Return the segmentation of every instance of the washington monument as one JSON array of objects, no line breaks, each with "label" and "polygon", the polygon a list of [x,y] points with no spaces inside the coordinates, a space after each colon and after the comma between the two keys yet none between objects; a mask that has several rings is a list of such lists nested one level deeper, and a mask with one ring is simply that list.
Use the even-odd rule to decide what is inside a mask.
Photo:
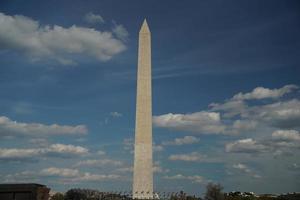
[{"label": "washington monument", "polygon": [[138,60],[137,85],[136,114],[135,137],[134,162],[133,187],[133,198],[138,199],[153,199],[153,180],[152,157],[152,112],[151,77],[151,34],[146,20],[145,19],[139,33]]}]

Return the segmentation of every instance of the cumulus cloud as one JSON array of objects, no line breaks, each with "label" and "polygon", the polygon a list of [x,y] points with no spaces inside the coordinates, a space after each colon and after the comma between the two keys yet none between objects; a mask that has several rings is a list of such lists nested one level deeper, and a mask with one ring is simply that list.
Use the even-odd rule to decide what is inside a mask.
[{"label": "cumulus cloud", "polygon": [[[271,89],[259,87],[255,88],[252,92],[243,94],[244,93],[239,93],[223,103],[211,103],[208,110],[185,114],[175,114],[171,113],[153,117],[153,122],[154,126],[159,127],[182,131],[189,131],[201,134],[217,134],[236,135],[242,133],[250,133],[250,131],[255,131],[260,128],[298,129],[300,126],[300,101],[297,99],[292,99],[283,101],[279,98],[286,94],[294,92],[300,87],[293,85],[286,85],[278,89]],[[265,98],[272,98],[275,102],[264,104],[265,102],[261,101],[257,101],[252,104],[244,100],[256,99],[259,100]]]},{"label": "cumulus cloud", "polygon": [[253,118],[267,123],[275,127],[280,128],[288,129],[300,127],[300,101],[296,99],[286,101],[282,102],[278,102],[262,106],[258,106],[249,111],[249,118]]},{"label": "cumulus cloud", "polygon": [[268,149],[267,148],[265,145],[261,144],[260,143],[256,141],[251,138],[246,138],[248,139],[243,139],[239,140],[226,144],[225,148],[226,152],[243,153],[259,153],[264,152]]},{"label": "cumulus cloud", "polygon": [[275,130],[272,134],[272,138],[267,138],[260,140],[255,140],[251,138],[243,139],[231,142],[226,144],[225,147],[226,152],[235,153],[246,153],[250,154],[267,153],[272,153],[275,158],[279,156],[286,155],[290,156],[294,154],[296,149],[300,149],[300,134],[298,131],[294,130]]},{"label": "cumulus cloud", "polygon": [[43,169],[40,171],[40,175],[45,176],[52,176],[69,177],[75,177],[79,175],[79,170],[75,169],[63,168],[50,167],[50,168]]},{"label": "cumulus cloud", "polygon": [[179,145],[194,144],[199,142],[200,140],[199,138],[192,136],[186,136],[182,138],[176,138],[172,141],[168,141],[161,143],[164,145]]},{"label": "cumulus cloud", "polygon": [[88,128],[84,125],[71,126],[65,125],[51,124],[53,125],[47,125],[39,123],[25,123],[13,121],[7,117],[3,116],[0,116],[0,137],[3,136],[34,136],[38,137],[56,135],[83,135],[88,133]]},{"label": "cumulus cloud", "polygon": [[190,176],[186,176],[181,174],[177,174],[173,176],[164,176],[165,179],[172,180],[188,180],[193,182],[194,183],[204,183],[205,181],[204,177],[197,175]]},{"label": "cumulus cloud", "polygon": [[285,85],[284,87],[277,89],[272,89],[261,87],[254,88],[252,92],[251,92],[243,94],[244,93],[239,93],[233,96],[233,100],[245,100],[258,99],[271,98],[275,99],[281,97],[286,94],[291,92],[296,89],[298,89],[298,86],[294,85]]},{"label": "cumulus cloud", "polygon": [[253,120],[237,120],[233,122],[232,126],[227,126],[227,128],[225,132],[229,134],[236,134],[243,133],[249,131],[255,130],[257,128],[258,122]]},{"label": "cumulus cloud", "polygon": [[99,181],[112,179],[116,179],[120,177],[119,175],[110,174],[108,175],[96,174],[92,174],[88,172],[82,173],[77,169],[63,168],[49,167],[51,168],[47,168],[40,171],[39,175],[44,176],[55,176],[65,178],[71,178],[69,179],[64,179],[70,182],[85,181]]},{"label": "cumulus cloud", "polygon": [[212,103],[208,106],[210,107],[212,111],[224,111],[223,117],[230,118],[235,116],[238,115],[242,114],[247,108],[247,106],[244,101],[240,100],[229,100],[231,101],[226,101],[226,102],[222,104],[216,103]]},{"label": "cumulus cloud", "polygon": [[183,161],[194,162],[203,161],[208,157],[205,155],[201,154],[197,152],[191,152],[193,153],[183,154],[176,154],[170,155],[168,159],[174,161]]},{"label": "cumulus cloud", "polygon": [[0,160],[17,160],[32,159],[41,154],[42,152],[42,150],[40,149],[26,149],[8,148],[1,148],[0,151]]},{"label": "cumulus cloud", "polygon": [[[227,123],[227,129],[225,132],[231,131],[233,132],[240,132],[252,130],[256,129],[259,124],[263,127],[270,127],[284,129],[296,129],[300,127],[300,101],[297,99],[292,99],[283,101],[279,100],[276,102],[265,104],[261,102],[257,102],[256,104],[248,105],[241,99],[233,98],[223,104],[217,104],[215,103],[210,105],[212,111],[223,111],[222,115],[227,121],[231,122],[234,116],[236,118],[241,117],[235,121],[234,120],[231,128],[229,123]],[[287,85],[279,89],[274,89],[276,94],[285,94],[293,91],[299,86],[293,85]]]},{"label": "cumulus cloud", "polygon": [[87,13],[84,17],[84,19],[87,23],[94,24],[98,23],[101,24],[105,23],[105,21],[101,15],[95,14],[91,12]]},{"label": "cumulus cloud", "polygon": [[222,124],[221,120],[220,113],[215,112],[211,112],[201,111],[202,112],[197,112],[189,114],[173,114],[171,113],[153,117],[153,122],[155,126],[159,127],[168,128],[176,130],[190,131],[192,132],[206,134],[218,134],[223,133],[225,129],[225,125]]},{"label": "cumulus cloud", "polygon": [[119,175],[113,174],[107,174],[109,175],[103,174],[93,174],[91,173],[87,172],[83,174],[70,180],[72,182],[81,182],[86,181],[84,182],[99,181],[112,180],[116,180],[116,179],[120,180],[121,177]]},{"label": "cumulus cloud", "polygon": [[26,149],[18,148],[0,148],[0,160],[11,160],[15,161],[30,160],[39,159],[39,157],[44,156],[61,156],[65,157],[74,156],[79,156],[87,154],[90,151],[84,147],[71,145],[57,144],[53,144],[49,146],[44,148],[30,148]]},{"label": "cumulus cloud", "polygon": [[288,141],[295,142],[300,141],[300,133],[298,131],[294,130],[277,130],[272,133],[272,138],[276,140]]},{"label": "cumulus cloud", "polygon": [[9,174],[5,176],[6,180],[12,180],[15,182],[19,182],[19,180],[27,180],[27,182],[34,179],[32,178],[35,177],[40,177],[44,179],[45,177],[54,178],[59,182],[66,183],[90,182],[95,181],[100,181],[111,180],[120,179],[120,176],[115,174],[93,174],[89,172],[80,172],[78,169],[66,168],[49,167],[36,172],[29,171],[25,171],[20,173],[13,174]]},{"label": "cumulus cloud", "polygon": [[102,159],[100,160],[94,159],[90,160],[86,160],[80,161],[74,165],[77,167],[82,166],[98,167],[109,166],[121,166],[123,163],[120,161],[108,159]]},{"label": "cumulus cloud", "polygon": [[[19,15],[11,16],[0,13],[0,49],[16,51],[28,57],[33,61],[48,60],[53,60],[63,65],[73,65],[77,63],[71,58],[77,55],[84,55],[95,58],[101,61],[106,61],[110,59],[115,55],[125,50],[126,47],[122,41],[114,37],[112,33],[107,31],[101,32],[91,28],[77,27],[76,25],[66,28],[57,25],[51,26],[47,25],[43,27],[39,22],[27,17]],[[97,18],[95,15],[94,20]]]},{"label": "cumulus cloud", "polygon": [[61,144],[51,144],[46,150],[45,148],[46,153],[62,155],[72,155],[70,154],[79,155],[83,155],[88,153],[89,152],[88,149],[85,148],[80,146],[69,145]]}]

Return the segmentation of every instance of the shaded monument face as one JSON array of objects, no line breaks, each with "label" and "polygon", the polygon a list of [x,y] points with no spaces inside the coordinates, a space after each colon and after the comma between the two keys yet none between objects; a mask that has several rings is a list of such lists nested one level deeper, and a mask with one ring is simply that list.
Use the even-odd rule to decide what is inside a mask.
[{"label": "shaded monument face", "polygon": [[152,106],[151,83],[151,34],[146,20],[145,19],[139,33],[138,61],[137,91],[136,112],[135,140],[134,161],[133,193],[133,198],[138,199],[146,199],[153,198],[153,186],[152,151]]}]

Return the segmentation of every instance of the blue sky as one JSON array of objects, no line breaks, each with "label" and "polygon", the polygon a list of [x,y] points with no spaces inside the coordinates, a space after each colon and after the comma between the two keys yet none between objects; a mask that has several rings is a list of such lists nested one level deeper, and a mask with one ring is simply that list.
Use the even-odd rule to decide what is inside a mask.
[{"label": "blue sky", "polygon": [[299,2],[295,1],[142,1],[41,1],[1,0],[0,8],[0,182],[36,182],[48,185],[55,191],[64,191],[72,187],[92,188],[109,191],[131,190],[136,84],[138,31],[144,18],[148,21],[152,34],[153,121],[155,191],[173,191],[184,190],[191,194],[203,194],[207,182],[220,182],[226,191],[237,190],[261,193],[275,193],[297,191],[300,184],[300,132],[299,66],[300,56]]}]

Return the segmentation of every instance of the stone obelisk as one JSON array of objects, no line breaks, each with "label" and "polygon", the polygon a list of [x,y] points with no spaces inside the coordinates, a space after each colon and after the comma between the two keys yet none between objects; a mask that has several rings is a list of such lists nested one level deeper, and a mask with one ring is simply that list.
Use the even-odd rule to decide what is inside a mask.
[{"label": "stone obelisk", "polygon": [[145,19],[139,33],[138,60],[137,84],[136,115],[135,136],[134,159],[133,189],[133,198],[138,199],[148,199],[153,198],[153,180],[152,157],[152,109],[151,74],[151,34],[146,20]]}]

